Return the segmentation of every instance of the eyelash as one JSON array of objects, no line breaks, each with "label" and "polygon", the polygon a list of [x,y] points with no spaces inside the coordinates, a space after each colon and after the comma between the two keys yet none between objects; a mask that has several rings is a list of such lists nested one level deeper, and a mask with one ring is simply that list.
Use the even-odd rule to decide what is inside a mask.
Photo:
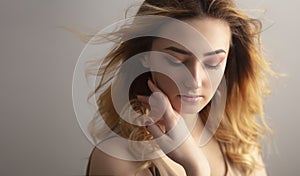
[{"label": "eyelash", "polygon": [[168,62],[169,63],[174,66],[180,66],[180,65],[185,63],[183,62],[177,61],[179,62],[173,61],[175,60],[171,57],[166,57],[166,58]]},{"label": "eyelash", "polygon": [[[221,63],[223,59],[215,57],[211,58],[208,58],[203,62],[204,64],[208,69],[215,70],[219,68]],[[210,59],[212,60],[208,60],[212,62],[212,64],[211,65],[204,62],[209,59]],[[218,64],[213,64],[216,63]]]},{"label": "eyelash", "polygon": [[[170,57],[166,57],[167,60],[171,65],[176,66],[180,66],[181,64],[185,64],[185,62],[175,62],[173,58]],[[214,66],[207,64],[204,63],[204,66],[209,69],[213,70],[217,70],[220,66],[220,62],[221,63],[220,61],[218,64]]]},{"label": "eyelash", "polygon": [[204,64],[206,68],[207,67],[209,69],[213,70],[217,70],[220,66],[220,64],[219,62],[216,66],[212,66],[207,64]]}]

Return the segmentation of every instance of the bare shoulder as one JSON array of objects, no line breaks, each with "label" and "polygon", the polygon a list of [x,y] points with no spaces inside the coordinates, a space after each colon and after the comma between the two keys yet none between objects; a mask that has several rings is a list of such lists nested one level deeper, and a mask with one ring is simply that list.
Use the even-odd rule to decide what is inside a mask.
[{"label": "bare shoulder", "polygon": [[138,174],[136,174],[138,170],[142,165],[143,163],[141,162],[124,160],[110,156],[96,147],[92,150],[90,157],[88,166],[87,171],[88,169],[88,175],[141,175],[151,176],[152,175],[150,171],[148,170],[143,171]]}]

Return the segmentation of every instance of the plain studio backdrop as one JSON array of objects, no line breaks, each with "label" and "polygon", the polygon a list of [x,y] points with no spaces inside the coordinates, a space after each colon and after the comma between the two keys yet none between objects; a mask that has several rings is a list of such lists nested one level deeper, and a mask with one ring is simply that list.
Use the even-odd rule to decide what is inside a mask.
[{"label": "plain studio backdrop", "polygon": [[[94,1],[66,0],[1,0],[0,5],[0,112],[1,116],[0,129],[0,175],[21,175],[26,176],[41,175],[45,176],[64,175],[84,175],[88,156],[93,146],[89,142],[80,128],[76,119],[72,103],[72,78],[75,65],[80,54],[85,44],[81,42],[72,34],[57,26],[72,26],[79,29],[101,29],[112,23],[124,18],[125,11],[130,5],[139,4],[141,1],[127,0]],[[273,61],[273,68],[277,71],[287,74],[287,76],[279,79],[273,79],[273,95],[267,99],[265,106],[267,119],[276,134],[271,142],[271,148],[264,156],[268,172],[270,176],[293,175],[299,175],[300,171],[299,141],[300,123],[299,103],[300,77],[297,71],[300,67],[299,46],[300,36],[299,38],[300,25],[298,15],[300,2],[289,0],[283,2],[278,0],[250,1],[241,0],[238,5],[243,8],[266,9],[265,13],[255,15],[262,18],[265,24],[265,30],[262,34],[262,38],[268,59]]]}]

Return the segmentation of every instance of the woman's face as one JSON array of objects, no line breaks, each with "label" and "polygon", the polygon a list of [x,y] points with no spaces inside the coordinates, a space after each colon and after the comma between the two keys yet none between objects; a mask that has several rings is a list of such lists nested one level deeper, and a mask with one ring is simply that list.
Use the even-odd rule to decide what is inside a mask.
[{"label": "woman's face", "polygon": [[[229,25],[225,22],[217,19],[209,18],[200,19],[196,18],[185,20],[184,21],[201,33],[207,41],[197,41],[184,31],[178,31],[179,37],[187,38],[188,42],[192,44],[195,47],[202,51],[196,54],[176,42],[162,38],[155,39],[152,44],[152,51],[166,53],[158,56],[150,55],[149,66],[153,71],[152,74],[153,80],[157,87],[161,89],[169,99],[169,100],[175,111],[179,113],[191,114],[199,112],[212,98],[218,85],[212,85],[220,83],[213,80],[220,80],[224,73],[228,55],[231,37]],[[205,43],[209,45],[209,50],[206,50],[200,47]],[[162,32],[175,32],[170,30],[170,28],[166,29],[162,28]],[[165,70],[162,72],[155,72],[154,70]],[[172,57],[164,57],[168,55]],[[189,72],[184,72],[185,69]]]}]

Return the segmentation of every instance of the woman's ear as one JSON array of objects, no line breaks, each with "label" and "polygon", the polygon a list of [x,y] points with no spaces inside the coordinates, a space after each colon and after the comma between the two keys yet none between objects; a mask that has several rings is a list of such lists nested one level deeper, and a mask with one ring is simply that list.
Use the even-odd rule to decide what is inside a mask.
[{"label": "woman's ear", "polygon": [[146,53],[141,59],[141,61],[142,65],[146,68],[150,68],[149,57],[148,53],[147,55]]}]

